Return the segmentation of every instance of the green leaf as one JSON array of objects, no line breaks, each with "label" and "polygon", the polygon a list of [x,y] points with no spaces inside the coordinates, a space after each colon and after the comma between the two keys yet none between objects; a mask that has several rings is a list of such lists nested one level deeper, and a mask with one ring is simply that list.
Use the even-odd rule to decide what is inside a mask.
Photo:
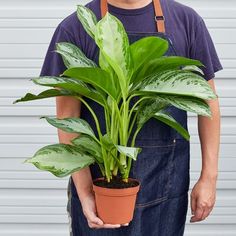
[{"label": "green leaf", "polygon": [[211,111],[208,104],[204,100],[194,97],[182,96],[178,96],[172,95],[174,96],[168,95],[158,95],[158,97],[159,97],[165,101],[170,103],[172,105],[180,109],[191,112],[196,113],[196,114],[210,117],[211,115]]},{"label": "green leaf", "polygon": [[218,97],[216,95],[210,86],[205,79],[198,75],[194,73],[188,71],[182,70],[168,70],[153,75],[147,78],[141,82],[137,91],[133,93],[137,95],[140,94],[166,94],[175,95],[190,96],[197,97],[203,99],[213,99]]},{"label": "green leaf", "polygon": [[77,16],[84,28],[87,33],[88,33],[93,39],[96,31],[96,29],[97,19],[94,13],[88,8],[82,5],[77,5]]},{"label": "green leaf", "polygon": [[106,59],[103,54],[101,50],[99,50],[99,66],[108,73],[111,77],[115,87],[118,89],[118,90],[120,94],[120,87],[119,80],[117,76],[117,75],[114,70],[111,66],[106,60]]},{"label": "green leaf", "polygon": [[137,160],[137,157],[140,152],[141,152],[142,148],[132,147],[128,147],[119,145],[115,145],[115,146],[120,153],[133,159],[133,160]]},{"label": "green leaf", "polygon": [[191,68],[186,66],[191,66],[192,70],[194,68],[199,68],[196,66],[203,66],[203,65],[200,61],[187,58],[178,56],[162,56],[164,57],[156,58],[146,62],[138,71],[135,76],[136,76],[133,80],[134,85],[138,84],[141,81],[147,77],[156,73],[159,73],[166,70],[175,69],[180,69],[181,66],[185,66],[184,68],[186,69]]},{"label": "green leaf", "polygon": [[87,135],[81,134],[77,137],[71,140],[71,142],[81,150],[88,153],[96,159],[99,163],[103,163],[103,161],[101,147],[94,139]]},{"label": "green leaf", "polygon": [[102,136],[102,140],[101,140],[103,144],[107,150],[108,151],[110,151],[115,148],[116,149],[122,154],[131,158],[135,160],[136,160],[138,153],[142,152],[141,151],[141,148],[132,147],[128,147],[120,145],[115,145],[111,139],[108,134],[106,134]]},{"label": "green leaf", "polygon": [[63,74],[63,75],[71,77],[83,81],[99,88],[107,94],[108,94],[116,100],[119,94],[119,89],[115,86],[115,82],[113,80],[106,71],[103,70],[99,68],[70,68],[72,69],[67,69]]},{"label": "green leaf", "polygon": [[145,37],[133,43],[130,47],[133,60],[134,64],[134,71],[138,70],[141,67],[145,66],[150,60],[158,58],[164,55],[166,52],[168,48],[168,41],[159,37],[153,36],[148,36],[150,37]]},{"label": "green leaf", "polygon": [[59,96],[71,96],[74,94],[71,92],[63,89],[57,90],[59,89],[50,89],[42,92],[37,95],[30,93],[28,93],[23,97],[14,101],[13,100],[13,104],[20,102],[24,102],[29,101],[42,99],[47,98]]},{"label": "green leaf", "polygon": [[158,120],[166,124],[174,129],[178,132],[187,140],[191,139],[190,138],[190,136],[187,130],[181,125],[169,114],[165,112],[160,111],[156,113],[155,114],[153,117]]},{"label": "green leaf", "polygon": [[50,172],[57,177],[64,177],[90,165],[95,162],[94,158],[89,155],[83,153],[76,147],[72,145],[66,144],[53,144],[44,147],[38,150],[32,158],[26,159],[24,163],[30,163],[34,164],[37,168],[41,170]]},{"label": "green leaf", "polygon": [[102,52],[103,55],[114,70],[118,76],[121,89],[123,94],[127,93],[128,84],[133,71],[132,70],[133,68],[131,55],[130,50],[128,37],[126,32],[121,22],[115,17],[108,13],[96,24],[97,31],[96,32],[95,39],[96,43]]},{"label": "green leaf", "polygon": [[56,118],[44,116],[43,116],[39,118],[46,118],[47,122],[54,126],[55,127],[60,129],[69,133],[79,133],[86,134],[94,138],[96,138],[94,133],[92,129],[88,123],[84,120],[80,118],[65,118],[59,119],[61,118]]},{"label": "green leaf", "polygon": [[108,134],[107,133],[105,134],[101,137],[101,141],[104,146],[105,147],[107,151],[112,151],[110,150],[114,148],[114,144],[112,140]]},{"label": "green leaf", "polygon": [[155,113],[168,106],[170,104],[163,99],[157,98],[149,98],[151,99],[147,99],[141,102],[138,108],[137,113],[138,113],[137,120],[137,124],[140,129]]},{"label": "green leaf", "polygon": [[60,54],[61,54],[65,65],[67,68],[78,67],[97,67],[96,63],[93,62],[93,61],[86,57],[84,53],[80,50],[80,48],[73,44],[66,42],[59,42],[61,43],[56,43],[56,49],[58,49],[54,51]]}]

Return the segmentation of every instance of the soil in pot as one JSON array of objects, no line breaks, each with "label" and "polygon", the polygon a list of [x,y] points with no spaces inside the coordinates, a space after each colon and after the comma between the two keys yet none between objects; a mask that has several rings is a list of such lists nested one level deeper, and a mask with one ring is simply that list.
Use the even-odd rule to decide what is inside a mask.
[{"label": "soil in pot", "polygon": [[111,224],[122,224],[129,223],[133,218],[135,204],[138,191],[139,191],[140,185],[139,181],[135,179],[129,178],[127,183],[123,182],[120,177],[113,177],[112,181],[109,183],[103,178],[99,178],[94,180],[93,187],[95,194],[95,198],[98,216],[102,219],[104,223]]},{"label": "soil in pot", "polygon": [[94,181],[94,184],[101,187],[108,188],[120,189],[125,188],[135,187],[139,185],[139,182],[137,180],[133,179],[129,179],[129,181],[127,183],[123,181],[121,177],[119,176],[113,176],[112,180],[109,182],[108,182],[104,179],[102,179],[102,178],[97,181]]}]

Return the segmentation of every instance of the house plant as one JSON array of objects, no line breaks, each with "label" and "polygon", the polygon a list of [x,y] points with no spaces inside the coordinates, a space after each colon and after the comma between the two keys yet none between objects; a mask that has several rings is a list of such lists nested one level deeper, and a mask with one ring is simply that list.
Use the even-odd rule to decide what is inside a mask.
[{"label": "house plant", "polygon": [[[57,177],[65,177],[94,163],[97,163],[104,178],[94,180],[94,189],[96,193],[96,201],[100,200],[102,196],[112,193],[112,199],[121,204],[121,206],[114,204],[101,205],[97,201],[98,215],[107,223],[127,223],[132,219],[135,200],[140,184],[137,180],[130,179],[129,175],[132,162],[136,160],[142,149],[135,146],[135,139],[145,123],[153,117],[159,122],[163,122],[179,132],[185,139],[189,140],[189,133],[164,109],[171,105],[181,109],[205,116],[212,116],[206,100],[213,99],[217,96],[202,76],[202,72],[199,67],[204,65],[199,61],[177,56],[163,56],[168,48],[168,42],[162,38],[154,37],[146,37],[130,44],[125,30],[121,22],[108,12],[102,20],[98,21],[93,13],[86,7],[78,5],[77,15],[87,33],[94,39],[99,49],[99,65],[87,58],[77,46],[67,42],[57,43],[56,50],[62,57],[67,69],[58,77],[47,76],[30,79],[37,85],[51,87],[37,95],[29,93],[14,102],[15,103],[60,96],[72,96],[80,100],[91,113],[96,124],[97,135],[86,120],[79,118],[60,118],[42,116],[53,126],[67,132],[80,134],[71,141],[72,145],[59,143],[46,146],[39,149],[32,158],[27,159],[23,162],[34,164],[37,168],[50,172]],[[97,115],[83,97],[90,99],[102,106],[104,110],[106,125],[106,132],[102,133]],[[120,192],[125,192],[126,197],[130,197],[129,190],[134,190],[131,204],[121,200]],[[110,216],[115,211],[114,206],[123,210],[119,213],[120,219],[115,219]],[[129,205],[131,212],[127,218],[123,217],[123,213]],[[108,209],[108,215],[103,214],[103,210],[110,205],[112,209]],[[121,185],[117,189],[111,188],[115,182]],[[135,98],[135,103],[131,106],[131,101]],[[131,144],[127,143],[131,137]],[[99,186],[102,182],[105,187]],[[114,194],[120,195],[114,198]]]}]

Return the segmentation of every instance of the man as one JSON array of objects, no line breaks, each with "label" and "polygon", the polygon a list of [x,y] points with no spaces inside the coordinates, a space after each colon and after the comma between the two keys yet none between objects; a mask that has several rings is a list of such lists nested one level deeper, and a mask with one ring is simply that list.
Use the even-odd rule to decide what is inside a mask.
[{"label": "man", "polygon": [[[146,234],[158,236],[183,235],[186,212],[186,196],[183,203],[182,212],[177,215],[173,215],[173,207],[165,209],[163,204],[168,204],[168,201],[159,204],[153,211],[160,211],[160,217],[157,219],[147,219],[151,223],[144,226],[144,221],[138,224],[136,220],[130,224],[120,225],[116,225],[104,224],[101,219],[97,217],[92,188],[92,178],[90,167],[72,174],[74,190],[76,187],[76,192],[72,197],[77,199],[70,202],[72,226],[71,235],[76,236],[104,235],[141,236]],[[161,0],[160,2],[164,17],[165,29],[166,33],[172,41],[178,56],[183,56],[199,60],[206,66],[203,69],[205,75],[204,77],[215,92],[214,77],[214,73],[222,69],[220,62],[211,38],[204,22],[202,18],[191,8],[172,0]],[[191,207],[192,213],[191,222],[195,222],[203,220],[209,215],[213,208],[215,202],[217,174],[218,172],[218,156],[220,136],[220,115],[218,98],[209,102],[212,114],[212,119],[198,115],[198,128],[201,145],[202,155],[202,167],[200,176],[191,193]],[[87,57],[94,60],[95,56],[95,45],[90,36],[86,33],[74,12],[60,23],[55,31],[47,52],[42,70],[40,75],[58,76],[66,69],[61,58],[58,54],[52,52],[55,48],[55,43],[68,41],[75,44],[80,47]],[[152,32],[156,31],[156,23],[154,20],[155,14],[152,0],[108,0],[108,8],[109,12],[121,20],[126,30],[130,32]],[[80,117],[83,108],[78,100],[71,97],[56,97],[57,116],[60,118],[69,117]],[[97,18],[101,18],[100,0],[93,0],[86,5],[96,14]],[[69,144],[71,139],[77,136],[58,130],[58,134],[60,142]],[[188,188],[189,180],[186,180],[184,189]],[[160,222],[158,228],[151,220]],[[88,225],[83,225],[84,217],[86,218]],[[188,175],[187,170],[181,177]],[[170,216],[175,217],[170,222]],[[176,203],[179,207],[181,210],[181,204]],[[82,206],[83,216],[80,212]],[[146,211],[152,211],[148,207]],[[181,222],[176,218],[182,218]],[[94,229],[100,229],[98,232]]]}]

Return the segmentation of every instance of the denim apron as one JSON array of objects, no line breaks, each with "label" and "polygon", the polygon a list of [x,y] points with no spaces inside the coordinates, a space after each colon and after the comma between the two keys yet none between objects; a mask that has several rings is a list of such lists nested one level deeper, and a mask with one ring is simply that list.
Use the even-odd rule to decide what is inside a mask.
[{"label": "denim apron", "polygon": [[[91,229],[88,225],[87,221],[83,213],[81,204],[72,177],[70,176],[67,189],[68,202],[67,203],[67,211],[69,219],[70,236],[168,236],[182,236],[184,233],[188,204],[189,174],[190,144],[177,131],[153,118],[151,118],[144,126],[137,136],[135,146],[143,148],[139,154],[137,160],[132,162],[132,166],[130,172],[130,177],[136,178],[140,180],[141,184],[137,197],[133,219],[128,226],[121,227],[116,229]],[[170,45],[165,55],[177,55],[171,40],[164,32],[127,32],[130,43],[147,36],[155,36],[163,38],[167,40]],[[188,130],[187,123],[187,112],[170,105],[166,110],[184,127]],[[98,104],[90,100],[85,98],[94,111],[99,114],[98,118],[101,125],[101,131],[105,134],[105,125],[103,108]],[[96,126],[90,112],[82,105],[81,117],[89,122],[96,134]],[[102,176],[96,163],[90,166],[91,174],[93,179]],[[98,52],[97,50],[95,61],[98,63]]]}]

